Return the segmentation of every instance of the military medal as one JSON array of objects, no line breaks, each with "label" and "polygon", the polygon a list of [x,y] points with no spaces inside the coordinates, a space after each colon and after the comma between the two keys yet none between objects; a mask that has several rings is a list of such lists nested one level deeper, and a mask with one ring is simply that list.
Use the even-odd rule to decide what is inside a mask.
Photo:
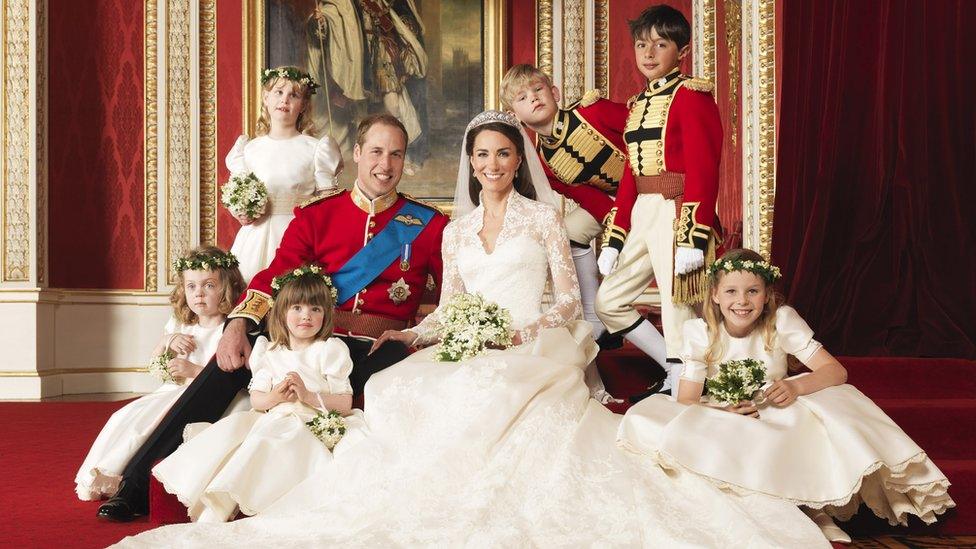
[{"label": "military medal", "polygon": [[399,305],[405,302],[411,294],[409,287],[402,276],[398,281],[394,282],[389,288],[388,293],[391,300],[397,305]]},{"label": "military medal", "polygon": [[401,256],[400,267],[401,271],[407,271],[410,269],[411,245],[410,243],[403,243],[401,251]]}]

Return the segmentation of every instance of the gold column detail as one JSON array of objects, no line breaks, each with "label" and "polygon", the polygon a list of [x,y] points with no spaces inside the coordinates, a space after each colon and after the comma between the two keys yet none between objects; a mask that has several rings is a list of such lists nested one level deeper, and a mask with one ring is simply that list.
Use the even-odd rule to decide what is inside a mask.
[{"label": "gold column detail", "polygon": [[738,137],[739,111],[739,82],[740,78],[739,63],[740,42],[742,34],[741,7],[740,0],[724,0],[725,30],[728,55],[728,74],[729,90],[728,101],[731,106],[729,113],[729,126],[727,131],[730,142],[733,148],[737,145]]},{"label": "gold column detail", "polygon": [[199,79],[200,95],[200,244],[216,244],[216,239],[217,153],[216,147],[217,105],[216,61],[216,0],[200,0],[199,8],[200,32],[199,42],[200,60],[200,75]]},{"label": "gold column detail", "polygon": [[191,233],[191,150],[190,35],[190,0],[168,0],[166,32],[167,40],[167,70],[166,193],[166,210],[167,228],[166,251],[167,283],[176,283],[178,279],[171,267],[173,261],[189,249],[193,239]]},{"label": "gold column detail", "polygon": [[31,73],[31,36],[35,34],[31,27],[32,2],[25,0],[5,0],[3,4],[2,24],[3,34],[3,110],[2,160],[3,164],[2,205],[2,253],[3,263],[2,282],[25,282],[30,280],[31,202],[31,162],[34,152],[31,148],[33,130],[30,85],[34,80]]},{"label": "gold column detail", "polygon": [[264,37],[265,27],[264,19],[265,7],[265,0],[243,0],[242,36],[243,68],[243,96],[242,100],[243,116],[243,133],[252,137],[255,133],[255,128],[259,111],[257,106],[261,95],[260,73],[265,67],[265,41]]},{"label": "gold column detail", "polygon": [[157,0],[145,0],[144,23],[144,102],[145,117],[144,140],[144,170],[145,188],[144,192],[145,258],[145,290],[154,293],[157,289],[157,188],[158,184],[157,167],[157,141],[158,137],[157,110]]},{"label": "gold column detail", "polygon": [[560,86],[563,103],[568,104],[579,100],[585,91],[585,72],[586,62],[585,39],[585,29],[586,19],[585,4],[583,0],[563,0],[562,18],[563,26],[563,31],[560,38],[563,44],[562,67],[562,81]]},{"label": "gold column detail", "polygon": [[537,31],[536,42],[536,66],[551,77],[553,74],[553,38],[552,31],[553,9],[552,0],[537,0],[537,22],[536,27]]},{"label": "gold column detail", "polygon": [[776,137],[775,126],[775,0],[744,0],[742,5],[743,51],[744,55],[743,84],[744,129],[743,134],[743,185],[744,243],[768,258],[771,252],[775,190]]},{"label": "gold column detail", "polygon": [[46,286],[48,218],[48,155],[47,138],[48,130],[47,107],[47,89],[48,73],[47,50],[48,39],[47,32],[47,0],[36,0],[35,12],[37,17],[36,30],[37,35],[35,47],[36,55],[36,97],[35,101],[36,117],[34,125],[36,144],[36,183],[35,187],[36,199],[34,215],[35,220],[36,256],[35,262],[36,272],[36,284],[41,287]]},{"label": "gold column detail", "polygon": [[507,67],[506,44],[505,14],[504,3],[500,0],[487,0],[483,2],[484,18],[484,45],[484,104],[486,109],[497,109],[501,107],[499,92],[502,77]]},{"label": "gold column detail", "polygon": [[601,91],[604,97],[609,97],[609,0],[595,0],[594,27],[594,35],[595,39],[594,50],[595,87]]},{"label": "gold column detail", "polygon": [[693,39],[695,43],[693,48],[695,65],[693,69],[695,76],[706,79],[714,83],[716,79],[716,0],[694,0],[693,5]]}]

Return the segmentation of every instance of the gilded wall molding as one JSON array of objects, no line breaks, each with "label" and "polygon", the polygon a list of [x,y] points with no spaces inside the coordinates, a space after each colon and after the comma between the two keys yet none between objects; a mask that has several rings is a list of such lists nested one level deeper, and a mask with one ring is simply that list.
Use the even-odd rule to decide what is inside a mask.
[{"label": "gilded wall molding", "polygon": [[29,0],[6,0],[3,5],[3,97],[4,101],[3,120],[3,244],[2,248],[3,268],[2,282],[26,282],[30,280],[31,236],[33,232],[31,220],[31,162],[34,155],[31,146],[33,139],[31,88],[37,81],[31,70],[31,38],[36,33],[31,29],[33,6]]},{"label": "gilded wall molding", "polygon": [[499,95],[501,80],[508,65],[507,52],[504,2],[497,0],[488,0],[483,3],[485,27],[484,32],[484,96],[485,108],[497,109],[502,107]]},{"label": "gilded wall molding", "polygon": [[200,73],[199,79],[200,111],[200,156],[199,160],[200,170],[199,182],[200,186],[200,232],[199,239],[202,244],[216,244],[216,232],[217,160],[217,93],[216,70],[216,0],[200,0],[199,7],[200,32],[199,39]]},{"label": "gilded wall molding", "polygon": [[37,78],[35,104],[35,135],[36,143],[35,152],[36,164],[35,207],[34,211],[35,227],[35,263],[36,271],[35,282],[37,286],[46,286],[48,246],[48,139],[47,83],[48,79],[48,64],[47,51],[48,45],[47,12],[47,0],[36,0],[35,12],[37,17],[35,52],[36,57],[35,72]]},{"label": "gilded wall molding", "polygon": [[537,18],[536,27],[537,31],[536,42],[536,66],[548,75],[553,76],[553,0],[537,0]]},{"label": "gilded wall molding", "polygon": [[604,97],[609,97],[609,0],[595,0],[594,5],[594,87],[602,92]]},{"label": "gilded wall molding", "polygon": [[191,248],[194,239],[191,233],[191,218],[192,214],[191,197],[193,176],[191,166],[191,101],[190,0],[168,0],[166,29],[167,41],[167,72],[166,191],[166,217],[167,221],[166,252],[167,283],[174,284],[179,279],[171,267],[173,261]]},{"label": "gilded wall molding", "polygon": [[724,0],[723,6],[724,10],[725,34],[728,53],[728,81],[729,85],[728,98],[728,103],[734,107],[729,110],[729,121],[727,133],[730,142],[733,148],[737,146],[739,121],[739,92],[740,68],[739,54],[741,45],[742,29],[741,6],[740,0]]},{"label": "gilded wall molding", "polygon": [[243,0],[242,10],[243,14],[242,21],[242,83],[243,95],[242,99],[243,133],[250,136],[254,136],[259,111],[257,106],[261,95],[260,72],[265,66],[265,41],[264,36],[265,26],[264,22],[265,6],[264,0]]},{"label": "gilded wall molding", "polygon": [[743,236],[745,246],[755,249],[765,257],[769,257],[771,251],[775,189],[776,138],[775,125],[775,0],[744,0],[742,5],[743,51],[743,105],[744,109],[743,148]]},{"label": "gilded wall molding", "polygon": [[157,32],[158,28],[157,9],[157,0],[145,0],[144,25],[144,117],[144,159],[144,176],[145,186],[144,190],[145,266],[145,277],[144,288],[148,293],[157,291],[158,251],[157,217],[158,205],[158,165],[157,78]]},{"label": "gilded wall molding", "polygon": [[706,79],[712,82],[716,82],[716,7],[715,0],[694,0],[692,8],[693,14],[693,35],[695,43],[693,49],[693,71],[697,77]]},{"label": "gilded wall molding", "polygon": [[580,99],[585,91],[586,47],[585,38],[586,34],[586,5],[584,0],[562,0],[562,31],[559,36],[562,43],[561,69],[562,81],[558,83],[564,104],[570,104]]}]

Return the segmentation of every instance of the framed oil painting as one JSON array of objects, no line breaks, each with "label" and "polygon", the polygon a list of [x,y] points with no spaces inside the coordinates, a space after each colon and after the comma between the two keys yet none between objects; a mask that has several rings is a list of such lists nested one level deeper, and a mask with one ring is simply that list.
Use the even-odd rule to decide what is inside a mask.
[{"label": "framed oil painting", "polygon": [[[447,200],[453,198],[463,130],[470,119],[488,106],[497,106],[498,68],[504,65],[500,45],[503,0],[263,0],[249,6],[256,23],[251,28],[258,37],[251,68],[295,65],[311,73],[321,85],[313,104],[318,134],[329,133],[341,146],[346,167],[340,185],[348,188],[356,177],[352,156],[358,122],[366,115],[384,111],[396,115],[407,126],[409,141],[401,190],[420,198]],[[250,93],[258,93],[257,70],[246,85]]]}]

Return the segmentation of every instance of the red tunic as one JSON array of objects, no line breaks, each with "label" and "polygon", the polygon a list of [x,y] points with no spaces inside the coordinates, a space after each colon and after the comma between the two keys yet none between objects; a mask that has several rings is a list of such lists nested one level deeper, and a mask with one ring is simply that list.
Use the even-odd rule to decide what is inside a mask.
[{"label": "red tunic", "polygon": [[[270,307],[271,282],[274,277],[307,263],[318,263],[328,272],[335,272],[393,219],[396,213],[409,198],[394,192],[373,201],[374,213],[370,214],[370,201],[355,187],[353,191],[341,191],[295,210],[295,217],[288,227],[270,266],[256,275],[230,317],[245,317],[259,323]],[[388,319],[413,323],[429,276],[439,285],[442,272],[441,240],[448,218],[437,211],[413,242],[408,270],[403,270],[399,256],[373,281],[353,297],[337,305],[338,310],[379,316]],[[403,285],[409,290],[409,295],[404,296]],[[348,333],[337,326],[336,333]]]}]

